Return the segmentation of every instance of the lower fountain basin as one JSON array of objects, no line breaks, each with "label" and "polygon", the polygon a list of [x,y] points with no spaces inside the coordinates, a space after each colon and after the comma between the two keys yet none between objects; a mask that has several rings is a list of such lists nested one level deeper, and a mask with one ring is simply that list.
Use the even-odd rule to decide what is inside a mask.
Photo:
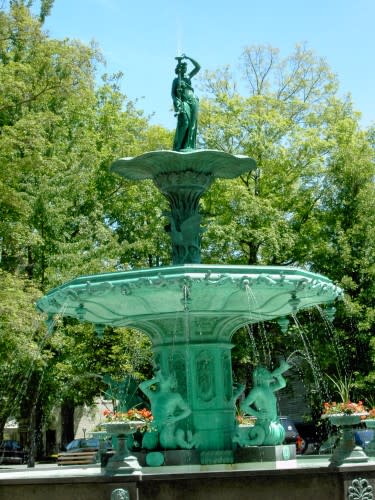
[{"label": "lower fountain basin", "polygon": [[99,325],[126,326],[136,326],[140,322],[172,318],[186,314],[202,318],[212,317],[231,318],[240,318],[241,324],[270,320],[319,304],[330,304],[342,295],[342,290],[324,276],[295,268],[262,266],[229,266],[193,264],[181,265],[132,271],[83,276],[70,281],[51,291],[37,302],[38,309],[51,315],[60,314]]}]

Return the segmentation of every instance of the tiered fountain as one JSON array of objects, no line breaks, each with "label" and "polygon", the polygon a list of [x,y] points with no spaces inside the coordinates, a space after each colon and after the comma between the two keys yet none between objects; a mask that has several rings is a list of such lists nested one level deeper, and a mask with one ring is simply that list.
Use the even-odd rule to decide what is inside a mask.
[{"label": "tiered fountain", "polygon": [[[267,500],[313,500],[372,499],[375,486],[375,464],[372,455],[366,462],[337,465],[325,457],[301,457],[290,461],[288,449],[281,445],[283,436],[277,419],[275,391],[285,387],[284,371],[289,367],[284,361],[272,371],[260,366],[253,372],[253,387],[241,402],[241,408],[258,419],[253,431],[242,434],[235,425],[235,401],[243,389],[232,384],[231,351],[233,333],[241,326],[275,319],[284,330],[288,315],[317,304],[331,305],[342,293],[328,278],[290,267],[269,267],[202,265],[200,261],[201,219],[198,201],[216,178],[233,178],[255,169],[254,160],[217,151],[195,149],[198,104],[191,86],[191,78],[199,69],[198,62],[181,55],[178,60],[172,94],[178,119],[173,151],[158,151],[115,161],[111,170],[128,179],[151,179],[169,201],[171,211],[167,214],[172,242],[173,266],[79,277],[51,291],[37,303],[39,310],[48,314],[48,323],[53,324],[53,315],[65,315],[94,325],[98,335],[102,335],[106,327],[129,326],[145,333],[153,342],[155,377],[140,384],[140,388],[151,401],[155,430],[144,435],[143,447],[147,450],[148,466],[139,467],[135,458],[129,457],[125,439],[134,429],[133,424],[122,425],[116,430],[114,424],[109,432],[117,434],[118,450],[106,469],[98,466],[0,471],[0,498],[43,500],[67,498],[161,500],[204,498],[208,500],[248,498]],[[262,451],[279,448],[283,451],[281,459],[274,454],[273,462]],[[184,465],[171,465],[169,459],[174,453]],[[258,460],[249,460],[248,450],[258,450]],[[186,59],[193,64],[193,70],[187,75]]]},{"label": "tiered fountain", "polygon": [[320,275],[290,267],[229,266],[200,263],[201,219],[198,202],[216,178],[232,179],[255,169],[256,162],[248,157],[212,150],[195,150],[197,101],[194,97],[190,79],[200,69],[197,62],[189,58],[195,68],[186,75],[186,63],[183,56],[178,61],[172,92],[178,119],[174,151],[161,151],[149,152],[135,158],[123,158],[114,162],[111,171],[125,178],[137,181],[150,178],[169,202],[170,211],[167,215],[172,243],[172,266],[79,277],[51,291],[38,302],[38,309],[50,316],[63,315],[93,324],[99,333],[107,326],[135,328],[143,332],[152,340],[156,377],[141,387],[150,398],[159,433],[159,441],[154,447],[197,450],[201,463],[233,462],[233,451],[236,434],[235,415],[235,401],[240,392],[233,387],[231,362],[232,336],[242,326],[259,322],[285,318],[299,310],[319,304],[331,305],[343,292],[328,279]]}]

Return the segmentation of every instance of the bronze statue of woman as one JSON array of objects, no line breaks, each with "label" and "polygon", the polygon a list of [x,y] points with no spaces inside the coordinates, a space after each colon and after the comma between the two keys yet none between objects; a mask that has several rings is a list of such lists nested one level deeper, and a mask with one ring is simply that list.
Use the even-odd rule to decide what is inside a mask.
[{"label": "bronze statue of woman", "polygon": [[[194,60],[184,54],[176,58],[178,62],[175,70],[176,76],[172,84],[172,97],[177,119],[177,124],[173,147],[173,150],[177,151],[189,149],[195,149],[196,144],[197,124],[199,100],[194,94],[193,88],[191,84],[191,78],[199,72],[201,66]],[[187,75],[187,65],[186,60],[190,60],[194,67]]]}]

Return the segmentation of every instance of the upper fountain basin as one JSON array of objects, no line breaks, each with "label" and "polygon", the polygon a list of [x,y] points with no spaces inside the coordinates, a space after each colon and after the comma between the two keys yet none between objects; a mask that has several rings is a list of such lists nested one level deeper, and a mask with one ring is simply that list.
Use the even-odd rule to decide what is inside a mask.
[{"label": "upper fountain basin", "polygon": [[230,179],[235,178],[244,173],[256,169],[256,162],[251,158],[241,155],[233,155],[222,151],[201,149],[203,150],[179,151],[168,151],[170,150],[148,152],[133,158],[122,158],[115,161],[111,165],[110,170],[117,173],[123,177],[134,180],[154,179],[161,174],[169,174],[179,172],[193,172],[196,174],[203,174],[212,176],[214,178],[223,178]]}]

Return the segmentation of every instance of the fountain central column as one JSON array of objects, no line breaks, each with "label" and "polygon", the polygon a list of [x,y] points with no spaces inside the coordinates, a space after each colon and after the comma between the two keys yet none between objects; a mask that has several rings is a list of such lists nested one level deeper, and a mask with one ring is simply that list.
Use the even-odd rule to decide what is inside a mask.
[{"label": "fountain central column", "polygon": [[165,214],[169,220],[169,224],[165,229],[170,233],[172,242],[172,256],[173,264],[200,263],[201,231],[201,216],[199,213],[199,202],[201,197],[213,182],[214,178],[211,173],[195,173],[188,171],[178,171],[169,173],[162,173],[154,177],[154,183],[169,202],[171,211]]},{"label": "fountain central column", "polygon": [[[183,335],[179,335],[179,339],[161,343],[153,347],[155,364],[164,373],[176,377],[176,391],[184,398],[192,412],[185,425],[187,431],[191,431],[197,448],[204,450],[231,450],[233,434],[235,426],[235,398],[233,394],[231,355],[232,344],[224,339],[213,341],[212,336],[212,331],[205,331],[205,327],[209,329],[210,322],[204,319],[188,317]],[[174,327],[171,323],[172,332]]]}]

